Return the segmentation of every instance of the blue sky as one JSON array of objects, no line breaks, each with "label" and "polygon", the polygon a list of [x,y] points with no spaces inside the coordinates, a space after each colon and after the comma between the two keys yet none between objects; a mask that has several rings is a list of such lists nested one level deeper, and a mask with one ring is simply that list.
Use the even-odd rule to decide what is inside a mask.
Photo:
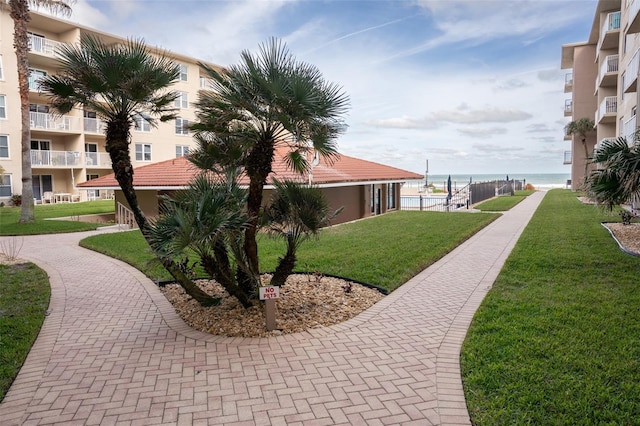
[{"label": "blue sky", "polygon": [[342,86],[351,99],[351,109],[346,119],[350,129],[338,140],[341,153],[422,173],[429,158],[430,174],[529,173],[569,173],[569,167],[562,165],[563,151],[570,149],[569,142],[563,140],[563,127],[567,121],[563,115],[564,99],[570,96],[563,91],[565,70],[560,70],[561,44],[587,40],[596,4],[596,0],[501,0],[439,0],[290,0],[286,1],[242,0],[225,1],[211,0],[191,1],[117,0],[99,1],[77,0],[71,20],[118,36],[142,38],[149,44],[222,65],[236,63],[242,50],[257,51],[258,45],[273,36],[283,39],[297,58],[316,65],[327,79]]}]

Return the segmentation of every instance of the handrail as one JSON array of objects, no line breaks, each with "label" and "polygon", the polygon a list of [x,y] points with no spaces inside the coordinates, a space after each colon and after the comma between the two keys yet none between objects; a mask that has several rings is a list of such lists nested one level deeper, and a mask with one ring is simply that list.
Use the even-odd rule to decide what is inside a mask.
[{"label": "handrail", "polygon": [[127,226],[132,229],[137,227],[137,225],[133,211],[121,203],[117,201],[117,210],[116,221],[119,226],[124,225],[122,226]]}]

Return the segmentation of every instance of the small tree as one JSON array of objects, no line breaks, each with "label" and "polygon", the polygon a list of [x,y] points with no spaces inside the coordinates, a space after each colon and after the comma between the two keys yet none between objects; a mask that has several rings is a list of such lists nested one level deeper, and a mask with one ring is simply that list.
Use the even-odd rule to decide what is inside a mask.
[{"label": "small tree", "polygon": [[[115,177],[143,235],[148,239],[148,221],[139,205],[133,183],[133,167],[131,163],[129,148],[134,121],[143,119],[155,126],[156,120],[165,121],[175,118],[173,103],[179,94],[167,89],[179,76],[179,67],[169,58],[161,54],[151,54],[141,40],[131,40],[122,44],[106,44],[96,37],[87,35],[82,37],[79,45],[66,45],[59,50],[60,73],[42,78],[39,83],[41,90],[51,98],[52,105],[59,113],[66,113],[78,105],[93,111],[106,122],[105,140]],[[163,265],[188,293],[202,304],[214,303],[211,298],[187,278],[171,257],[159,256]]]},{"label": "small tree", "polygon": [[[211,90],[202,92],[196,105],[197,123],[192,127],[196,134],[202,134],[212,142],[211,149],[203,152],[214,154],[226,150],[225,143],[230,142],[233,148],[230,152],[241,152],[235,159],[249,178],[247,205],[248,225],[245,229],[243,250],[249,266],[248,274],[242,270],[239,285],[248,293],[255,291],[259,283],[259,266],[256,236],[263,205],[263,191],[271,170],[276,148],[286,149],[290,168],[302,172],[309,168],[306,154],[311,148],[321,156],[330,159],[337,156],[336,139],[346,128],[342,116],[347,112],[348,98],[339,86],[326,81],[316,67],[296,60],[283,43],[276,39],[271,39],[261,46],[258,56],[243,50],[240,64],[231,66],[222,71],[200,64],[213,82]],[[214,155],[208,163],[213,164],[220,162]]]},{"label": "small tree", "polygon": [[611,209],[616,206],[627,202],[640,196],[640,142],[636,140],[630,146],[624,137],[602,141],[599,148],[595,150],[591,162],[599,165],[599,168],[591,173],[586,180],[586,191],[590,198]]},{"label": "small tree", "polygon": [[584,177],[586,180],[588,173],[588,169],[589,161],[590,157],[589,148],[587,144],[587,134],[594,131],[595,123],[592,119],[585,117],[575,121],[572,121],[565,126],[565,131],[568,136],[579,135],[584,149],[585,160]]}]

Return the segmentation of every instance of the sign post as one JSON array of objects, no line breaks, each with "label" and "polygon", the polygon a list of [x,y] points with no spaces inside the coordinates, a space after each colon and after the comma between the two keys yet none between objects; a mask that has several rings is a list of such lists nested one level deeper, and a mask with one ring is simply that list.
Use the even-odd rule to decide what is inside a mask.
[{"label": "sign post", "polygon": [[268,331],[276,330],[275,306],[275,302],[279,297],[279,286],[264,286],[259,288],[259,299],[265,301],[265,307],[266,327]]}]

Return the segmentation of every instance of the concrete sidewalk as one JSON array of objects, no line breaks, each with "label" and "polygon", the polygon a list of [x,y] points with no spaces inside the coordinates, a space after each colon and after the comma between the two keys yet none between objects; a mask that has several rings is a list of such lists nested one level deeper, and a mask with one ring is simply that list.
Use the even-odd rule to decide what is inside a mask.
[{"label": "concrete sidewalk", "polygon": [[341,325],[271,338],[226,338],[201,333],[186,326],[154,284],[135,269],[123,263],[79,247],[77,241],[97,232],[25,237],[21,256],[39,265],[49,273],[52,290],[50,313],[21,371],[0,407],[0,425],[40,424],[140,424],[311,425],[470,424],[462,388],[459,365],[460,348],[473,315],[545,193],[537,192],[367,311]]}]

